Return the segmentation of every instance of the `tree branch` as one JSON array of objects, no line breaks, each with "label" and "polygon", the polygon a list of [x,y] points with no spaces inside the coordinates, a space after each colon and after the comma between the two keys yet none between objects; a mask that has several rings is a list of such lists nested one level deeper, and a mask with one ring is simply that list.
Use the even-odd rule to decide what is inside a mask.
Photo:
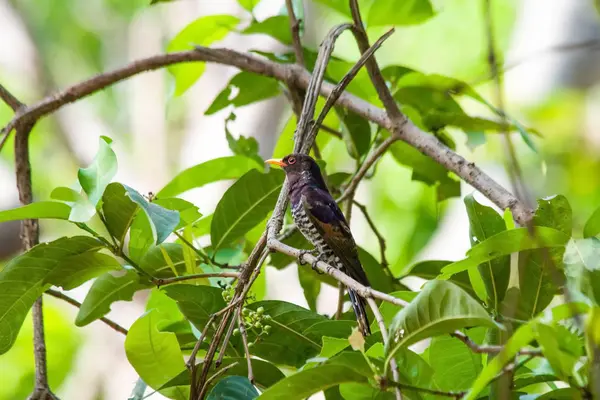
[{"label": "tree branch", "polygon": [[[305,64],[303,50],[300,38],[300,21],[296,18],[292,2],[292,0],[286,0],[286,6],[289,19],[290,27],[291,34],[292,38],[293,47],[296,59],[296,63],[301,66],[304,67]],[[302,2],[299,3],[302,5]]]},{"label": "tree branch", "polygon": [[23,103],[22,103],[10,92],[1,84],[0,85],[0,99],[1,99],[15,112],[22,107],[23,107]]},{"label": "tree branch", "polygon": [[[81,308],[82,304],[76,300],[59,291],[52,289],[48,289],[45,293],[49,295],[62,300],[78,308]],[[127,336],[128,330],[121,326],[115,322],[105,317],[102,317],[98,319],[114,330]]]},{"label": "tree branch", "polygon": [[203,273],[186,275],[168,278],[154,278],[153,283],[158,287],[178,282],[197,279],[216,277],[229,278],[239,278],[240,273],[234,272],[217,272],[213,273]]},{"label": "tree branch", "polygon": [[247,360],[248,376],[248,380],[254,384],[254,378],[251,360],[246,329],[243,315],[238,311],[237,318],[240,334],[241,335],[245,353]]},{"label": "tree branch", "polygon": [[355,200],[353,200],[353,204],[357,206],[364,216],[373,233],[374,233],[378,240],[380,249],[380,256],[381,260],[380,262],[382,266],[387,269],[389,265],[385,254],[386,248],[386,243],[385,239],[378,229],[376,225],[371,218],[367,210],[366,206],[359,203]]},{"label": "tree branch", "polygon": [[419,387],[398,382],[394,381],[385,382],[390,386],[418,392],[430,394],[440,396],[448,397],[456,399],[462,399],[466,394],[466,392],[447,392],[426,388]]},{"label": "tree branch", "polygon": [[[469,347],[474,353],[485,354],[496,354],[501,352],[504,348],[504,346],[498,345],[479,345],[473,341],[468,336],[458,330],[450,334],[451,336],[456,338],[461,341]],[[535,349],[521,349],[518,353],[519,355],[542,356],[541,350]]]}]

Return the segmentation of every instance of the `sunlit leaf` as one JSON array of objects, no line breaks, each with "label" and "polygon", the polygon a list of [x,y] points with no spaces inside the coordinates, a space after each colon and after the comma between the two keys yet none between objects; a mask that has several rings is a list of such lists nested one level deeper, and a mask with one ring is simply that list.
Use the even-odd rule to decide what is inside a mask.
[{"label": "sunlit leaf", "polygon": [[471,248],[467,253],[468,258],[453,263],[443,268],[441,277],[445,279],[456,273],[465,271],[487,261],[516,252],[529,249],[537,249],[543,247],[562,247],[568,242],[569,236],[558,230],[541,226],[536,226],[536,238],[532,238],[527,228],[519,228],[502,232],[493,236]]},{"label": "sunlit leaf", "polygon": [[117,171],[117,159],[115,154],[110,145],[112,141],[109,137],[101,136],[99,142],[99,149],[91,165],[86,168],[80,168],[78,174],[79,181],[83,189],[88,196],[90,203],[96,206],[101,198],[104,191],[115,175]]},{"label": "sunlit leaf", "polygon": [[248,11],[252,12],[252,11],[260,1],[261,0],[237,0],[239,5],[241,6]]},{"label": "sunlit leaf", "polygon": [[57,187],[51,192],[50,197],[53,199],[65,202],[71,209],[69,216],[69,220],[75,222],[87,222],[93,217],[96,212],[94,205],[88,200],[88,198],[75,190],[67,187]]},{"label": "sunlit leaf", "polygon": [[[198,18],[189,24],[174,37],[170,42],[167,49],[168,52],[173,52],[190,50],[195,46],[208,46],[213,43],[221,40],[233,29],[239,24],[239,18],[231,15],[211,15]],[[205,63],[185,63],[168,67],[169,72],[175,77],[175,95],[178,96],[182,94],[194,84],[198,80],[205,70]]]},{"label": "sunlit leaf", "polygon": [[128,246],[129,252],[129,256],[133,261],[138,262],[143,258],[146,253],[155,243],[152,225],[146,213],[140,212],[135,216],[130,228],[129,241]]},{"label": "sunlit leaf", "polygon": [[583,231],[584,238],[589,238],[598,235],[600,232],[600,208],[597,208],[589,218],[586,222]]},{"label": "sunlit leaf", "polygon": [[194,166],[187,169],[181,172],[174,178],[162,189],[155,195],[159,198],[173,197],[192,189],[201,187],[210,183],[222,180],[237,179],[252,169],[256,169],[262,167],[253,160],[246,157],[238,156],[228,157],[216,158]]},{"label": "sunlit leaf", "polygon": [[447,281],[436,281],[429,282],[414,300],[406,307],[399,311],[390,325],[389,330],[390,341],[387,347],[387,359],[391,358],[399,349],[429,337],[452,332],[467,326],[485,326],[494,327],[495,323],[485,310],[478,302],[457,286]]},{"label": "sunlit leaf", "polygon": [[563,260],[569,287],[583,294],[596,303],[600,305],[600,240],[592,237],[587,239],[572,239],[567,246]]},{"label": "sunlit leaf", "polygon": [[177,230],[192,224],[202,217],[202,215],[199,211],[198,207],[191,203],[185,200],[173,197],[171,198],[161,198],[155,199],[152,203],[156,204],[166,209],[170,210],[179,211],[180,221],[175,230]]},{"label": "sunlit leaf", "polygon": [[267,215],[274,207],[284,180],[283,172],[272,168],[269,173],[263,174],[255,170],[251,170],[234,183],[225,193],[217,205],[211,223],[211,241],[213,249],[217,250],[222,247],[241,237],[256,225],[265,219]]},{"label": "sunlit leaf", "polygon": [[[428,260],[417,263],[411,267],[408,271],[403,273],[402,276],[416,276],[428,280],[436,279],[440,275],[443,268],[452,263],[451,261],[437,260]],[[467,272],[463,271],[450,276],[450,281],[457,285],[471,295],[473,298],[478,298],[473,289]]]},{"label": "sunlit leaf", "polygon": [[57,219],[68,220],[71,211],[71,207],[64,203],[51,201],[42,201],[29,204],[18,208],[0,211],[0,222],[29,219]]},{"label": "sunlit leaf", "polygon": [[[561,246],[546,246],[552,248],[519,252],[519,286],[521,291],[515,316],[520,319],[528,320],[546,308],[552,300],[557,290],[553,274],[560,273],[566,243]],[[566,237],[571,237],[572,223],[571,208],[566,198],[561,195],[538,200],[538,208],[533,218],[533,223],[536,227],[534,232],[538,238],[537,243],[545,243],[546,241],[541,232],[542,227],[549,227],[561,231]],[[545,246],[536,246],[540,249]]]},{"label": "sunlit leaf", "polygon": [[297,268],[298,274],[298,278],[301,286],[303,290],[304,296],[310,309],[313,311],[317,311],[317,299],[320,292],[321,286],[321,282],[318,278],[316,273],[310,269],[300,267]]},{"label": "sunlit leaf", "polygon": [[138,274],[131,270],[122,275],[116,276],[110,273],[106,273],[95,280],[86,296],[78,313],[75,322],[76,326],[84,326],[106,315],[110,310],[112,304],[117,301],[131,301],[134,295],[137,291],[151,287],[150,283],[142,283]]},{"label": "sunlit leaf", "polygon": [[[221,110],[230,105],[239,107],[264,100],[275,96],[279,94],[279,84],[275,79],[243,71],[233,77],[224,89],[217,96],[205,112],[206,115],[211,115]],[[235,95],[233,95],[235,89]]]},{"label": "sunlit leaf", "polygon": [[[491,208],[478,203],[472,195],[468,195],[464,200],[470,224],[470,230],[469,232],[471,245],[475,245],[501,232],[506,231],[506,225],[502,217],[496,211]],[[496,310],[504,298],[508,286],[510,274],[510,256],[506,255],[486,262],[478,266],[478,271],[484,283],[487,294],[487,304]]]},{"label": "sunlit leaf", "polygon": [[[167,332],[161,332],[156,328],[159,321],[156,310],[151,310],[136,320],[129,330],[125,342],[125,352],[130,363],[139,375],[150,387],[157,389],[177,375],[185,366],[184,360],[179,347],[175,334]],[[175,387],[162,391],[169,397],[185,400],[189,397],[188,388]]]},{"label": "sunlit leaf", "polygon": [[289,24],[289,17],[282,15],[276,15],[259,22],[254,22],[241,32],[244,34],[265,34],[270,36],[282,43],[289,45],[292,43],[292,39]]},{"label": "sunlit leaf", "polygon": [[126,234],[130,227],[139,208],[137,203],[133,202],[129,196],[127,196],[127,192],[124,186],[118,183],[110,183],[107,187],[102,196],[102,210],[108,231],[120,244],[124,243]]},{"label": "sunlit leaf", "polygon": [[413,25],[422,23],[434,15],[434,11],[429,0],[389,0],[374,2],[368,15],[367,21],[369,26],[392,25]]},{"label": "sunlit leaf", "polygon": [[369,122],[357,114],[349,110],[340,107],[336,107],[336,111],[342,122],[342,135],[349,153],[354,159],[359,159],[367,153],[370,147],[371,141],[371,128]]}]

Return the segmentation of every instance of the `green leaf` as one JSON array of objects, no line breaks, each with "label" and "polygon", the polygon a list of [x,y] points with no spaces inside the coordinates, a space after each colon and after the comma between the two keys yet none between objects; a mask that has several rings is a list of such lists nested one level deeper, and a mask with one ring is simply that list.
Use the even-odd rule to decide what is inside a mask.
[{"label": "green leaf", "polygon": [[[279,94],[279,84],[277,80],[267,77],[248,72],[242,71],[233,77],[224,89],[220,92],[212,103],[205,112],[205,115],[211,115],[231,105],[235,106],[236,108],[273,97]],[[237,87],[235,96],[231,95]]]},{"label": "green leaf", "polygon": [[259,397],[260,400],[282,399],[291,400],[302,400],[307,398],[313,394],[344,383],[368,383],[367,377],[372,374],[361,355],[357,353],[343,353],[338,356],[320,365],[297,372],[283,379],[263,392]]},{"label": "green leaf", "polygon": [[358,160],[368,152],[371,144],[371,128],[369,122],[362,117],[352,111],[339,107],[334,108],[342,121],[342,135],[348,151],[351,157]]},{"label": "green leaf", "polygon": [[[284,378],[284,374],[274,365],[265,361],[252,358],[251,361],[254,378],[256,384],[263,387],[267,387],[271,386],[280,380]],[[222,376],[229,376],[234,375],[243,376],[247,376],[247,360],[243,357],[225,357],[222,362],[218,370],[223,371],[224,368],[236,362],[237,365],[228,369]],[[167,383],[161,388],[166,388],[174,386],[185,386],[190,385],[190,374],[188,369],[184,369],[178,376]]]},{"label": "green leaf", "polygon": [[125,185],[123,185],[128,197],[140,207],[148,217],[152,224],[153,240],[155,237],[155,243],[160,244],[169,236],[178,225],[180,221],[179,213],[176,211],[168,210],[154,203],[150,203],[141,195],[135,190]]},{"label": "green leaf", "polygon": [[84,326],[104,316],[110,312],[110,308],[113,303],[117,301],[131,301],[134,295],[137,291],[151,287],[150,283],[141,283],[139,275],[134,270],[129,270],[124,274],[117,276],[107,272],[95,280],[85,298],[80,308],[75,321],[76,326]]},{"label": "green leaf", "polygon": [[289,19],[287,15],[276,15],[268,18],[260,22],[254,21],[245,29],[240,33],[245,34],[264,34],[268,35],[282,43],[288,45],[292,45],[292,39],[289,24]]},{"label": "green leaf", "polygon": [[166,278],[185,274],[186,270],[185,258],[182,245],[178,243],[164,243],[160,245],[152,247],[141,259],[138,266],[153,277],[162,278]]},{"label": "green leaf", "polygon": [[207,396],[207,400],[251,400],[257,398],[259,394],[247,377],[237,376],[228,376],[218,382]]},{"label": "green leaf", "polygon": [[[426,260],[418,263],[410,267],[408,271],[402,274],[402,277],[407,276],[416,276],[428,280],[434,280],[440,275],[443,268],[452,263],[451,261],[435,260]],[[467,271],[463,271],[451,276],[449,280],[471,295],[472,297],[477,298],[477,296],[473,290]]]},{"label": "green leaf", "polygon": [[192,224],[202,217],[202,215],[199,211],[198,207],[191,203],[185,200],[173,197],[171,198],[162,198],[153,200],[152,204],[156,204],[164,208],[169,210],[178,211],[180,217],[180,221],[175,230],[178,230]]},{"label": "green leaf", "polygon": [[322,349],[318,356],[320,358],[330,358],[337,354],[349,346],[349,342],[347,338],[338,338],[323,336],[322,341]]},{"label": "green leaf", "polygon": [[580,390],[570,387],[562,388],[550,391],[540,395],[540,396],[536,397],[536,400],[582,400],[582,396]]},{"label": "green leaf", "polygon": [[[520,297],[515,317],[521,319],[528,320],[546,308],[552,300],[557,290],[552,274],[562,270],[562,262],[565,250],[564,245],[546,249],[519,252],[519,277]],[[533,223],[536,227],[535,231],[537,236],[542,238],[541,232],[542,226],[552,228],[564,233],[567,237],[571,237],[572,223],[571,209],[567,199],[560,195],[549,198],[538,200],[538,208],[533,218]],[[546,243],[545,239],[539,241]]]},{"label": "green leaf", "polygon": [[201,331],[210,318],[210,315],[220,310],[226,306],[225,302],[222,297],[222,289],[208,286],[197,286],[186,284],[179,284],[167,286],[162,289],[168,296],[176,301],[180,310],[186,317],[197,329]]},{"label": "green leaf", "polygon": [[146,213],[140,212],[135,216],[130,228],[129,242],[128,246],[129,252],[129,257],[134,261],[139,263],[149,249],[153,246],[155,242],[152,225]]},{"label": "green leaf", "polygon": [[111,255],[89,251],[84,253],[71,256],[65,258],[60,261],[60,265],[53,269],[48,275],[45,281],[61,287],[65,290],[71,290],[81,285],[91,279],[111,270],[117,270],[121,268],[120,263]]},{"label": "green leaf", "polygon": [[57,219],[68,220],[71,211],[71,207],[64,203],[51,201],[40,201],[42,202],[37,202],[13,209],[0,211],[0,223],[10,221],[30,219]]},{"label": "green leaf", "polygon": [[362,248],[358,247],[359,258],[372,288],[376,290],[388,293],[399,290],[406,289],[390,272],[389,268],[383,266],[368,252]]},{"label": "green leaf", "polygon": [[87,222],[93,217],[96,212],[95,206],[85,196],[73,189],[66,187],[57,187],[51,192],[50,197],[53,199],[65,202],[71,209],[69,216],[69,220],[75,222]]},{"label": "green leaf", "polygon": [[[450,336],[437,336],[432,339],[429,349],[429,362],[434,371],[433,378],[440,389],[451,391],[462,391],[468,389],[482,370],[482,355],[475,353],[461,341]],[[468,336],[478,344],[482,344],[485,336],[485,328],[475,328],[468,331]]]},{"label": "green leaf", "polygon": [[[469,233],[470,237],[471,245],[475,245],[486,240],[490,237],[502,232],[506,231],[506,225],[503,218],[493,209],[477,202],[471,193],[471,195],[466,196],[464,200],[470,224],[470,229]],[[506,255],[486,262],[478,266],[478,271],[484,283],[487,294],[487,304],[495,310],[499,311],[498,307],[504,298],[509,283],[510,273],[510,256]]]},{"label": "green leaf", "polygon": [[117,173],[117,158],[109,143],[113,141],[109,138],[101,135],[100,140],[99,149],[91,165],[87,168],[80,168],[78,172],[78,178],[82,188],[88,196],[89,201],[96,207],[105,189]]},{"label": "green leaf", "polygon": [[586,222],[583,230],[583,234],[584,238],[589,238],[598,235],[600,232],[600,207],[597,208]]},{"label": "green leaf", "polygon": [[558,325],[554,326],[539,323],[534,326],[534,331],[536,335],[536,339],[542,348],[543,353],[550,364],[557,377],[564,381],[568,381],[575,374],[575,366],[582,354],[582,346],[577,336],[563,326]]},{"label": "green leaf", "polygon": [[[239,24],[239,18],[231,15],[212,15],[198,18],[190,23],[173,38],[170,42],[167,49],[168,52],[173,52],[189,50],[196,46],[208,46],[223,39],[232,30]],[[169,66],[168,71],[175,77],[175,96],[179,96],[192,86],[200,77],[203,73],[206,67],[205,63],[188,63]]]},{"label": "green leaf", "polygon": [[246,137],[241,135],[236,139],[231,133],[228,127],[228,122],[235,120],[236,116],[233,112],[227,119],[225,123],[225,129],[226,137],[230,150],[236,155],[240,155],[248,157],[253,159],[257,161],[257,163],[262,164],[263,160],[258,153],[259,151],[259,145],[257,141],[254,137]]},{"label": "green leaf", "polygon": [[300,267],[297,268],[299,281],[304,293],[304,296],[310,309],[316,312],[317,310],[317,299],[320,292],[321,286],[321,281],[317,277],[314,271],[310,269]]},{"label": "green leaf", "polygon": [[243,236],[256,225],[264,220],[275,205],[284,180],[284,173],[279,170],[272,169],[269,173],[263,174],[255,170],[250,170],[230,187],[223,196],[216,207],[211,224],[211,243],[215,251],[224,246]]},{"label": "green leaf", "polygon": [[429,0],[390,0],[386,1],[380,1],[374,2],[367,19],[369,27],[385,25],[412,25],[419,24],[434,16],[434,12],[431,4]]},{"label": "green leaf", "polygon": [[[159,321],[157,310],[151,310],[136,320],[129,330],[125,342],[125,352],[130,363],[142,379],[152,388],[157,389],[177,375],[185,366],[184,360],[179,347],[175,334],[167,332],[161,332],[156,328]],[[172,398],[187,399],[189,395],[189,388],[175,388],[163,390],[162,394]]]},{"label": "green leaf", "polygon": [[27,252],[12,259],[0,272],[0,355],[11,349],[24,319],[35,301],[48,287],[54,284],[72,288],[85,277],[92,275],[92,270],[97,271],[101,269],[96,265],[85,260],[84,270],[78,272],[75,276],[63,275],[57,271],[72,271],[76,267],[72,263],[77,261],[76,257],[71,262],[71,257],[97,252],[103,247],[102,243],[93,238],[84,236],[59,238],[52,242],[37,245]]},{"label": "green leaf", "polygon": [[261,0],[237,0],[239,5],[243,7],[245,9],[250,12],[254,11],[253,10],[260,1]]},{"label": "green leaf", "polygon": [[564,264],[568,285],[571,290],[575,290],[586,296],[597,304],[600,304],[600,241],[594,237],[587,239],[572,239],[568,244],[564,256]]},{"label": "green leaf", "polygon": [[520,326],[505,344],[503,350],[486,365],[473,384],[470,390],[464,398],[466,400],[476,400],[478,396],[485,388],[503,368],[506,364],[512,361],[517,353],[534,339],[534,327],[537,322],[535,320]]},{"label": "green leaf", "polygon": [[102,209],[106,223],[107,230],[120,244],[124,244],[126,234],[130,227],[139,208],[137,203],[133,202],[127,194],[125,187],[119,183],[111,183],[106,188],[102,197]]},{"label": "green leaf", "polygon": [[402,141],[396,141],[390,148],[391,153],[394,158],[399,164],[407,166],[413,170],[412,180],[418,180],[430,185],[432,185],[438,182],[445,182],[449,180],[448,171],[442,166],[423,154],[413,147]]},{"label": "green leaf", "polygon": [[192,189],[201,187],[210,183],[222,180],[236,179],[253,169],[262,168],[254,160],[241,156],[232,156],[213,159],[189,168],[181,172],[162,189],[157,194],[157,198],[173,197]]},{"label": "green leaf", "polygon": [[484,326],[495,327],[495,323],[482,306],[459,287],[447,281],[436,281],[429,282],[414,300],[406,307],[399,311],[390,325],[389,330],[390,341],[387,347],[387,358],[390,359],[399,349],[429,337],[452,332],[467,326]]},{"label": "green leaf", "polygon": [[446,279],[455,274],[475,267],[490,260],[524,250],[531,249],[537,249],[543,247],[564,247],[569,240],[569,236],[558,230],[541,226],[535,226],[536,238],[532,238],[526,227],[501,232],[472,247],[467,253],[467,258],[453,263],[443,268],[441,278]]}]

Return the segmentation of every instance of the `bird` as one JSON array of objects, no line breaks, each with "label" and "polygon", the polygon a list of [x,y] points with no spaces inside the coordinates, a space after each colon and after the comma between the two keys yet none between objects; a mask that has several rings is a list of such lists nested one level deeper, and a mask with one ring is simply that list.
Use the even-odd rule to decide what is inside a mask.
[{"label": "bird", "polygon": [[[356,244],[346,219],[327,187],[318,165],[314,159],[307,154],[295,153],[286,156],[281,159],[269,159],[264,162],[282,167],[287,177],[289,189],[289,198],[291,205],[291,213],[296,226],[302,234],[315,248],[318,253],[317,260],[321,260],[345,273],[364,286],[370,286],[369,281],[360,261]],[[366,301],[351,288],[347,288],[350,300],[362,335],[367,336],[371,333],[365,307]],[[303,253],[298,258],[301,264]],[[316,261],[312,268],[316,270]]]}]

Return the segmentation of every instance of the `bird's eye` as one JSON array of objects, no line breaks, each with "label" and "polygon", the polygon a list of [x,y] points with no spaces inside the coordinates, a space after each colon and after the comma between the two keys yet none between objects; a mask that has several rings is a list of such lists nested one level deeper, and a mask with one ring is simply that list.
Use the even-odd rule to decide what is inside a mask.
[{"label": "bird's eye", "polygon": [[289,157],[288,160],[288,164],[291,165],[295,164],[296,162],[296,158],[294,157]]}]

